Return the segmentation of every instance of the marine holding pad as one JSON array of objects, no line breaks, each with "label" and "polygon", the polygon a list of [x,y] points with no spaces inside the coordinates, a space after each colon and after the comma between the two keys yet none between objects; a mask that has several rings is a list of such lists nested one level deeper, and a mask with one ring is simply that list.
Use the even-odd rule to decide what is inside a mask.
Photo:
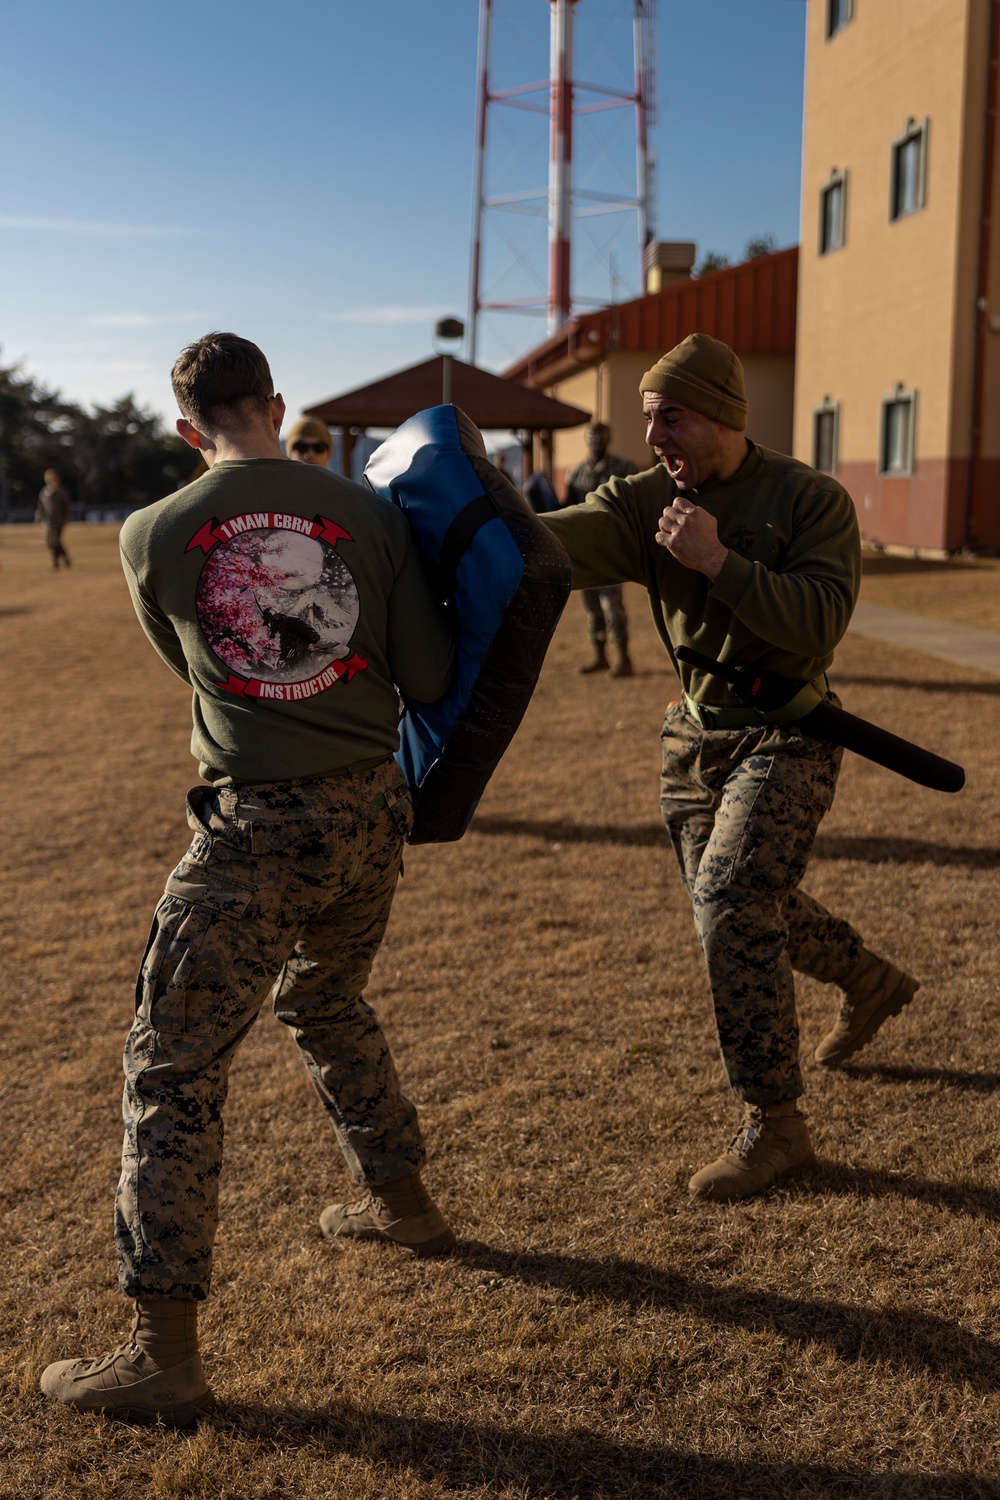
[{"label": "marine holding pad", "polygon": [[540,522],[515,487],[488,461],[481,435],[469,418],[455,406],[444,405],[420,412],[401,426],[370,458],[363,478],[376,493],[403,508],[435,592],[454,610],[457,626],[457,668],[450,691],[433,705],[405,699],[397,758],[413,793],[416,815],[410,843],[453,841],[463,836],[488,782],[521,721],[537,681],[548,645],[572,587],[572,568],[565,549]]}]

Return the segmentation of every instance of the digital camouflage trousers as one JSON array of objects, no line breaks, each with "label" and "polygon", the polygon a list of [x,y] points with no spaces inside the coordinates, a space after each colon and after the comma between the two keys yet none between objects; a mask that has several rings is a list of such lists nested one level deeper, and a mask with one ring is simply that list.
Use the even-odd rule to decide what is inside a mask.
[{"label": "digital camouflage trousers", "polygon": [[731,1087],[747,1103],[765,1105],[798,1097],[803,1092],[792,969],[829,983],[839,983],[854,966],[861,946],[861,935],[799,888],[820,822],[833,798],[843,751],[787,727],[768,725],[706,732],[688,715],[683,701],[668,708],[662,735],[661,811],[692,902],[696,929],[708,972],[723,1063]]},{"label": "digital camouflage trousers", "polygon": [[621,584],[612,586],[581,590],[581,598],[587,621],[589,639],[594,645],[604,644],[607,639],[617,647],[624,649],[628,646],[628,624]]},{"label": "digital camouflage trousers", "polygon": [[394,760],[364,772],[345,772],[323,780],[226,788],[198,787],[188,795],[188,821],[195,835],[156,909],[136,991],[136,1016],[125,1045],[124,1144],[115,1218],[121,1289],[128,1295],[169,1295],[200,1300],[208,1295],[223,1150],[223,1115],[231,1061],[270,992],[276,1016],[289,1026],[356,1182],[377,1185],[419,1168],[424,1154],[415,1108],[402,1094],[383,1030],[362,994],[385,930],[400,867],[404,836],[412,822],[412,800]]}]

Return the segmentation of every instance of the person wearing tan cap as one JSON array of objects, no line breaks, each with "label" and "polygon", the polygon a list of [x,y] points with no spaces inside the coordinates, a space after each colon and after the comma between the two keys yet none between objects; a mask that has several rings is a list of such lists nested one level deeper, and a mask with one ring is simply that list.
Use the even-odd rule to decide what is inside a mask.
[{"label": "person wearing tan cap", "polygon": [[314,418],[304,417],[296,421],[290,429],[285,441],[287,456],[293,460],[324,468],[328,468],[332,449],[330,434],[326,424]]},{"label": "person wearing tan cap", "polygon": [[746,438],[748,410],[740,361],[728,345],[696,332],[660,359],[640,382],[647,441],[657,458],[654,468],[636,476],[610,479],[581,504],[542,518],[571,554],[577,589],[635,580],[648,588],[658,633],[680,676],[683,696],[668,707],[662,733],[661,811],[689,894],[711,988],[723,1062],[730,1085],[743,1104],[743,1120],[727,1151],[691,1177],[693,1195],[722,1202],[751,1197],[811,1165],[815,1156],[798,1102],[803,1092],[793,970],[841,987],[843,997],[837,1018],[815,1052],[818,1063],[836,1067],[869,1041],[882,1024],[911,1000],[919,982],[865,947],[859,933],[799,888],[819,824],[833,797],[843,750],[798,731],[791,715],[744,707],[718,675],[676,659],[675,650],[686,646],[728,666],[751,665],[814,688],[813,703],[829,693],[826,674],[855,606],[860,576],[860,543],[853,501],[838,481]]}]

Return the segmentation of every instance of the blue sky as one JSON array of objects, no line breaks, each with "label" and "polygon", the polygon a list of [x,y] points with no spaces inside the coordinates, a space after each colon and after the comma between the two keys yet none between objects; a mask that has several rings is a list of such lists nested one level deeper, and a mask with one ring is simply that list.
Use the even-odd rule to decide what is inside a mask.
[{"label": "blue sky", "polygon": [[[0,118],[5,146],[0,172],[0,359],[15,360],[74,400],[107,402],[127,391],[174,420],[167,371],[181,345],[212,327],[230,328],[260,343],[293,411],[430,355],[432,322],[447,313],[464,318],[467,292],[478,0],[287,0],[279,7],[252,0],[152,0],[5,0],[0,9]],[[659,0],[656,222],[658,237],[690,239],[738,259],[748,236],[770,231],[781,246],[797,241],[805,0]],[[495,84],[533,81],[547,71],[548,7],[544,0],[496,0]],[[629,0],[578,0],[578,76],[625,82],[631,33]],[[548,148],[535,120],[497,122],[489,156],[492,190],[545,184]],[[620,297],[637,289],[636,253],[628,221],[587,224],[575,254],[592,292],[612,285],[601,235],[611,239]],[[628,174],[634,139],[626,110],[581,126],[577,139],[579,176],[599,187],[602,172]],[[545,335],[543,322],[492,318],[483,328],[479,361],[497,369]],[[528,234],[517,247],[532,259],[532,225],[490,228],[490,277],[516,294],[514,271],[504,277],[502,231]]]}]

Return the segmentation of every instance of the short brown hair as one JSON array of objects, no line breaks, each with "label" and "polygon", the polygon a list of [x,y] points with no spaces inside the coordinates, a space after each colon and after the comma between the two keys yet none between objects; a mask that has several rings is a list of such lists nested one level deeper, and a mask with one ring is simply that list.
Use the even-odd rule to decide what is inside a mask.
[{"label": "short brown hair", "polygon": [[220,425],[227,425],[224,415],[228,412],[239,421],[251,416],[248,405],[264,415],[274,392],[271,373],[265,356],[255,344],[232,333],[215,331],[205,335],[182,350],[171,371],[172,388],[180,411],[195,427],[212,435]]}]

